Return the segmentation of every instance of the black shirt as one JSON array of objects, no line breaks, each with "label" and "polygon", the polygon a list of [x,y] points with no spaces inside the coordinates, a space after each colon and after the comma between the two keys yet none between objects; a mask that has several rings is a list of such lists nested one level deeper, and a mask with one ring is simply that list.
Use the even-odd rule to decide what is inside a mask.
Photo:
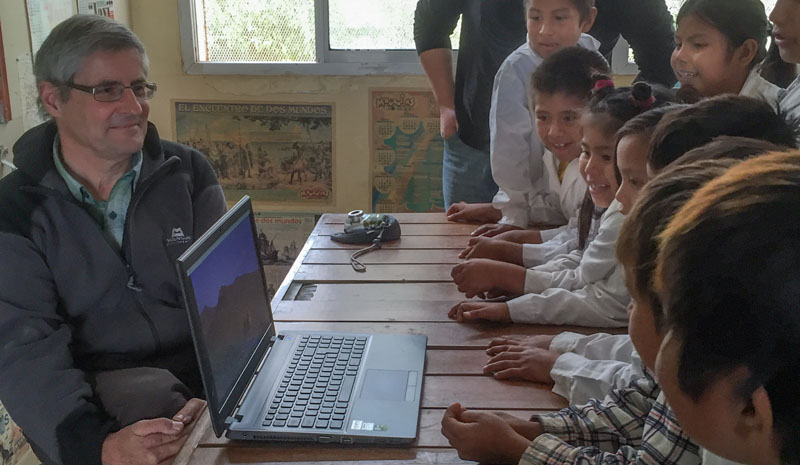
[{"label": "black shirt", "polygon": [[[526,40],[526,20],[523,0],[418,0],[415,13],[414,36],[418,53],[437,48],[451,48],[449,37],[461,16],[462,22],[455,81],[455,110],[458,122],[460,138],[471,147],[488,151],[490,138],[488,120],[493,81],[496,73],[505,58]],[[609,59],[620,34],[632,45],[643,79],[671,86],[676,81],[668,61],[674,46],[673,21],[664,0],[596,0],[599,16],[589,33],[601,42],[600,51]]]}]

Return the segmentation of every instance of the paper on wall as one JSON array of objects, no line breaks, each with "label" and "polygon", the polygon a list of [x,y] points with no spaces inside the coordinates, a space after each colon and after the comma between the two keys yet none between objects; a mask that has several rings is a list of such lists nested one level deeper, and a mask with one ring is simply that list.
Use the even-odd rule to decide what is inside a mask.
[{"label": "paper on wall", "polygon": [[33,65],[32,58],[30,53],[25,53],[17,58],[17,65],[19,81],[20,99],[22,108],[23,128],[26,131],[44,122],[45,118],[40,114],[38,104],[38,92],[36,84],[36,80],[33,73]]}]

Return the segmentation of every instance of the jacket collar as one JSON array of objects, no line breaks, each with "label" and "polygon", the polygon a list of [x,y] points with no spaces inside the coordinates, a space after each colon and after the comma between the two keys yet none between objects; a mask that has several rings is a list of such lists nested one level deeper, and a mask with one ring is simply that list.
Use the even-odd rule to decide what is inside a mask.
[{"label": "jacket collar", "polygon": [[[35,127],[23,134],[13,147],[14,163],[18,169],[38,182],[44,181],[46,175],[48,180],[53,179],[48,173],[53,174],[58,177],[52,158],[52,149],[54,140],[58,130],[54,121],[50,120]],[[165,157],[159,135],[156,128],[152,123],[148,122],[148,127],[143,145],[143,159],[139,182],[148,177],[163,163]]]}]

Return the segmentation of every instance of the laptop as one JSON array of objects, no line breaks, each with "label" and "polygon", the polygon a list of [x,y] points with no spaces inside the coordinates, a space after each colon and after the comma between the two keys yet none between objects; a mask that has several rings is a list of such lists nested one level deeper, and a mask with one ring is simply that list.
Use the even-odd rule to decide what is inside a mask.
[{"label": "laptop", "polygon": [[416,439],[427,337],[419,335],[288,331],[277,334],[257,247],[257,235],[250,198],[245,196],[190,247],[177,261],[184,300],[207,399],[212,426],[217,438],[224,434],[230,439],[264,441],[294,441],[349,444],[359,443],[408,444]]}]

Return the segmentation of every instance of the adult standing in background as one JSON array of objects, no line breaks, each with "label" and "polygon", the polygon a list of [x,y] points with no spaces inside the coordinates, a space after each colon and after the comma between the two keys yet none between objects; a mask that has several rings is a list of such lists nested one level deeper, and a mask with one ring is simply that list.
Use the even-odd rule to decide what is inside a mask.
[{"label": "adult standing in background", "polygon": [[[488,117],[494,76],[505,58],[526,40],[524,0],[418,0],[415,13],[414,36],[418,54],[440,109],[440,131],[445,144],[443,166],[443,195],[446,210],[451,204],[462,201],[472,203],[490,202],[498,189],[491,176],[489,153],[489,130]],[[589,33],[602,42],[600,50],[609,60],[611,52],[621,34],[632,46],[643,80],[671,85],[676,81],[669,62],[673,48],[674,32],[673,21],[664,0],[597,0],[598,18]],[[453,77],[450,36],[461,17],[462,22],[456,73]]]}]

